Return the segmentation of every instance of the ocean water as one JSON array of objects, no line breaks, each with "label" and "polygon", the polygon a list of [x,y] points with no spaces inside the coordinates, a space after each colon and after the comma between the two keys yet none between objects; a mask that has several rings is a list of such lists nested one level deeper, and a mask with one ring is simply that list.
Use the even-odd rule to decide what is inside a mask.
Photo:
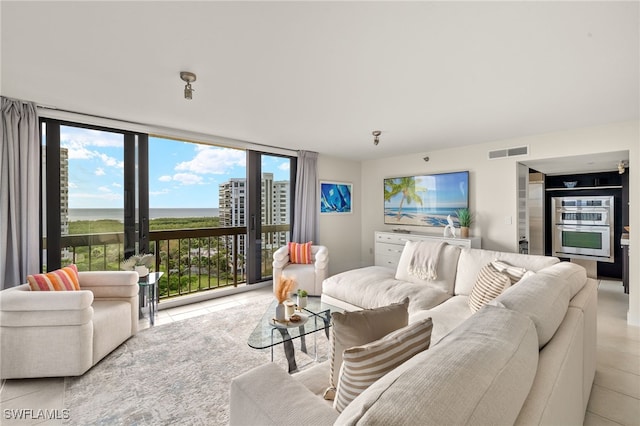
[{"label": "ocean water", "polygon": [[[149,208],[149,219],[166,218],[201,217],[219,217],[219,208]],[[69,208],[68,219],[70,221],[110,219],[114,220],[123,221],[124,215],[124,209],[112,208],[103,209],[83,208]]]},{"label": "ocean water", "polygon": [[[451,214],[452,216],[456,216],[456,210],[460,208],[464,208],[467,206],[461,205],[458,207],[431,207],[409,206],[402,206],[402,212],[408,214],[436,215],[447,215]],[[398,214],[399,208],[397,207],[390,207],[385,205],[384,211],[386,215],[394,214]]]}]

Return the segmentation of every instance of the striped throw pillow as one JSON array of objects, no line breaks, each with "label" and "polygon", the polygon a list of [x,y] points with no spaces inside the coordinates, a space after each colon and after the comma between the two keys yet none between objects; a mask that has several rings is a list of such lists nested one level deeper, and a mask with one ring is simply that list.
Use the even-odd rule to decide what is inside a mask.
[{"label": "striped throw pillow", "polygon": [[477,311],[483,306],[495,298],[511,286],[512,281],[508,275],[497,270],[493,264],[489,263],[482,268],[479,273],[475,284],[468,299],[468,305],[473,312]]},{"label": "striped throw pillow", "polygon": [[73,264],[63,268],[48,273],[40,274],[34,274],[26,277],[32,291],[71,291],[80,290],[77,266]]},{"label": "striped throw pillow", "polygon": [[309,264],[313,263],[311,255],[311,248],[312,242],[302,243],[289,242],[288,245],[290,260],[291,263],[298,264]]},{"label": "striped throw pillow", "polygon": [[427,318],[395,331],[380,339],[366,345],[349,348],[343,352],[343,361],[333,406],[337,411],[342,412],[348,404],[380,378],[417,354],[429,348],[433,324],[431,318]]}]

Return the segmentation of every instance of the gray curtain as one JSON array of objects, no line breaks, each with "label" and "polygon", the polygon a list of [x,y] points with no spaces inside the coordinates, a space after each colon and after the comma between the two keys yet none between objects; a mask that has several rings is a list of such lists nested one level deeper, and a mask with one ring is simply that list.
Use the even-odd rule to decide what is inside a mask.
[{"label": "gray curtain", "polygon": [[35,104],[1,97],[0,138],[0,284],[2,289],[12,287],[26,282],[26,276],[39,271],[39,207],[40,163],[40,150],[37,108]]},{"label": "gray curtain", "polygon": [[318,153],[307,151],[299,151],[298,156],[295,193],[295,208],[293,232],[292,241],[301,243],[311,241],[315,244],[320,244],[317,237],[317,212],[319,207],[317,194],[318,190],[317,169],[317,161]]}]

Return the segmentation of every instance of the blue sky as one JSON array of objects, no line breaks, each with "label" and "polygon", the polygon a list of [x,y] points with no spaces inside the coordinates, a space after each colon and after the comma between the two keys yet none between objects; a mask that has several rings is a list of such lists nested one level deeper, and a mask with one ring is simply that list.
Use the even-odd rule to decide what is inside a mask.
[{"label": "blue sky", "polygon": [[[218,185],[232,178],[244,178],[246,174],[245,151],[150,137],[149,142],[149,187],[151,208],[218,208]],[[69,163],[69,208],[123,208],[123,171],[124,161],[122,134],[64,126],[61,129],[61,147],[68,149]],[[280,157],[263,157],[263,172],[274,173],[274,180],[289,180],[289,160]]]}]

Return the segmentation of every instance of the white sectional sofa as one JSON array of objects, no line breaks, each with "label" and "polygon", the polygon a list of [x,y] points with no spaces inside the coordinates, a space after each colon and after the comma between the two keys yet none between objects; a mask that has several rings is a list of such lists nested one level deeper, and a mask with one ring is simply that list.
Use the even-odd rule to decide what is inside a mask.
[{"label": "white sectional sofa", "polygon": [[[396,270],[375,266],[348,271],[324,280],[322,299],[328,303],[350,310],[373,308],[397,302],[409,296],[409,324],[428,317],[433,319],[431,347],[388,373],[363,392],[339,414],[321,395],[328,385],[329,368],[328,361],[291,376],[273,364],[262,365],[233,380],[231,387],[231,425],[270,424],[368,424],[446,425],[475,424],[535,424],[582,425],[595,372],[597,291],[596,280],[587,278],[584,268],[555,258],[446,246],[441,251],[437,267],[438,277],[435,281],[420,280],[406,271],[412,250],[408,242]],[[481,268],[497,259],[533,272],[476,312],[470,309],[468,301]]]}]

